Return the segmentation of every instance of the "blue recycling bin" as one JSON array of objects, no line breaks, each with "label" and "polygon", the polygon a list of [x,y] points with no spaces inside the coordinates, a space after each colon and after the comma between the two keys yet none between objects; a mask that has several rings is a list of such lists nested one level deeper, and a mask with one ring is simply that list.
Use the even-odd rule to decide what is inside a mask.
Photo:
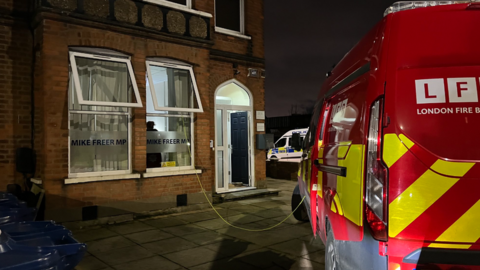
[{"label": "blue recycling bin", "polygon": [[0,225],[9,223],[13,222],[30,221],[34,221],[36,212],[35,208],[22,207],[18,207],[14,208],[6,206],[1,206],[0,204]]},{"label": "blue recycling bin", "polygon": [[8,243],[11,239],[7,235],[0,232],[0,270],[65,270],[65,262],[66,258],[60,254],[58,250],[43,250],[39,249],[34,251],[25,252],[24,250],[17,250],[11,247]]},{"label": "blue recycling bin", "polygon": [[64,228],[59,230],[53,230],[42,234],[17,236],[8,238],[7,245],[12,249],[18,251],[22,251],[28,254],[39,250],[44,251],[57,251],[65,260],[65,270],[72,270],[80,262],[84,255],[86,250],[86,245],[74,239],[70,231]]},{"label": "blue recycling bin", "polygon": [[15,240],[23,239],[21,238],[26,237],[31,237],[44,235],[46,233],[57,230],[64,230],[65,227],[56,224],[52,221],[38,221],[36,222],[17,222],[0,225],[0,230]]},{"label": "blue recycling bin", "polygon": [[0,207],[27,207],[27,206],[26,202],[25,202],[18,200],[18,198],[12,194],[8,193],[0,193]]}]

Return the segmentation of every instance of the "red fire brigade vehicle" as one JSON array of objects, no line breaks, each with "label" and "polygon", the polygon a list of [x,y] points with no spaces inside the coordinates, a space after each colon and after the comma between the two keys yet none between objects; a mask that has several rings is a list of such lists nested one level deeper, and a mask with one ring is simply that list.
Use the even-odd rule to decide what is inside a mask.
[{"label": "red fire brigade vehicle", "polygon": [[[398,2],[387,10],[384,17],[331,71],[319,94],[311,124],[302,146],[303,154],[298,175],[298,185],[291,200],[294,207],[305,195],[305,207],[294,214],[299,219],[310,219],[314,233],[325,243],[326,269],[374,269],[402,270],[425,269],[480,269],[480,5],[479,1],[424,1],[420,2]],[[295,135],[291,144],[298,149],[301,140]]]}]

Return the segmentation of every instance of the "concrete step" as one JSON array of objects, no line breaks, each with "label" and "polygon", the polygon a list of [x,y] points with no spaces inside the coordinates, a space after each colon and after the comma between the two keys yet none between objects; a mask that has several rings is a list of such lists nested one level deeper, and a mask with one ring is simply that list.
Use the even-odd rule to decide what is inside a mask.
[{"label": "concrete step", "polygon": [[277,196],[279,196],[278,195],[280,191],[279,189],[254,189],[256,190],[251,190],[234,192],[230,193],[213,195],[213,199],[214,203],[220,203],[230,201],[242,200],[247,199],[258,197]]}]

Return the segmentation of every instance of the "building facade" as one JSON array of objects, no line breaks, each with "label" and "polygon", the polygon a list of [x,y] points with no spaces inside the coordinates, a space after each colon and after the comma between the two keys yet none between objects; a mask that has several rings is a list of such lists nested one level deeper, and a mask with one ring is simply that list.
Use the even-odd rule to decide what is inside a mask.
[{"label": "building facade", "polygon": [[151,211],[206,202],[200,182],[208,195],[265,187],[265,153],[255,148],[256,135],[265,132],[256,125],[264,122],[264,75],[263,0],[42,0],[28,1],[0,0],[0,61],[2,89],[0,96],[0,168],[3,173],[0,183],[3,190],[7,184],[22,182],[23,177],[16,169],[16,152],[21,147],[33,148],[36,154],[36,167],[33,179],[46,190],[46,218],[67,221],[86,219],[86,212],[94,212],[94,218],[130,212]]}]

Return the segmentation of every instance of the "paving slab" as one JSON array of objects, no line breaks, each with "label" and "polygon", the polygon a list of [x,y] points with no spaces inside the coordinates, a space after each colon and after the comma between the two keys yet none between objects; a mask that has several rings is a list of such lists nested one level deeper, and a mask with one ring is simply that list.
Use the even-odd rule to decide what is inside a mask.
[{"label": "paving slab", "polygon": [[242,254],[242,256],[236,257],[239,260],[246,263],[258,268],[263,269],[269,268],[277,266],[283,269],[289,269],[295,264],[296,260],[289,257],[284,254],[278,253],[271,250],[265,249],[259,249],[246,254]]},{"label": "paving slab", "polygon": [[155,219],[142,220],[142,222],[148,225],[158,228],[166,228],[181,225],[185,225],[189,223],[185,221],[173,216],[168,216],[166,217],[162,217]]},{"label": "paving slab", "polygon": [[100,260],[93,256],[87,256],[79,263],[81,264],[77,265],[75,269],[78,270],[99,270],[104,269],[108,267],[108,265],[100,261]]},{"label": "paving slab", "polygon": [[203,228],[205,229],[214,230],[215,230],[228,227],[230,226],[227,224],[222,220],[218,218],[219,219],[216,219],[204,221],[194,223],[192,224]]},{"label": "paving slab", "polygon": [[118,270],[130,270],[134,269],[139,270],[159,270],[157,269],[166,270],[171,270],[184,269],[183,267],[171,261],[159,256],[154,256],[156,257],[152,257],[144,259],[131,262],[118,266],[114,267]]},{"label": "paving slab", "polygon": [[118,234],[105,228],[99,228],[95,229],[90,229],[78,231],[77,230],[74,234],[75,239],[81,242],[88,242],[97,240],[107,238],[114,236],[117,236]]},{"label": "paving slab", "polygon": [[111,226],[107,227],[111,230],[119,234],[127,234],[144,231],[154,229],[154,227],[148,225],[141,222],[136,221],[136,222],[127,223],[119,225]]},{"label": "paving slab", "polygon": [[187,224],[189,225],[185,225],[172,227],[161,229],[164,231],[177,236],[185,236],[185,235],[197,233],[204,232],[207,230],[203,228],[192,224]]},{"label": "paving slab", "polygon": [[187,240],[177,237],[173,237],[175,238],[171,238],[144,244],[142,244],[143,247],[152,252],[161,255],[179,251],[187,249],[190,249],[198,246],[198,245]]},{"label": "paving slab", "polygon": [[125,235],[125,237],[129,239],[138,244],[142,244],[170,238],[175,237],[174,235],[168,233],[158,229],[157,229],[146,231],[130,234]]},{"label": "paving slab", "polygon": [[224,254],[215,252],[211,250],[204,247],[198,247],[192,249],[176,252],[164,255],[168,259],[176,263],[185,267],[190,267],[222,259],[226,257]]},{"label": "paving slab", "polygon": [[203,212],[199,213],[195,213],[184,215],[180,215],[176,217],[186,222],[190,223],[208,220],[214,219],[219,217],[218,216],[213,210],[211,211]]},{"label": "paving slab", "polygon": [[249,242],[244,241],[237,239],[224,239],[223,241],[203,246],[204,247],[218,253],[223,253],[229,257],[233,257],[259,249],[263,248],[262,247]]},{"label": "paving slab", "polygon": [[315,252],[319,252],[321,249],[323,252],[323,244],[317,243],[311,243],[297,239],[293,239],[286,242],[281,243],[269,246],[268,248],[271,249],[287,254],[293,255],[296,256],[302,256]]},{"label": "paving slab", "polygon": [[226,259],[220,260],[218,261],[210,262],[197,266],[189,268],[191,270],[260,270],[260,269],[252,265],[250,265],[241,261],[237,259],[231,259]]},{"label": "paving slab", "polygon": [[192,234],[186,235],[182,237],[184,239],[192,242],[199,245],[205,245],[225,240],[227,238],[231,238],[213,231],[207,231],[202,233]]},{"label": "paving slab", "polygon": [[89,253],[94,254],[104,252],[115,249],[120,248],[136,245],[135,243],[122,236],[118,235],[113,237],[108,238],[90,242],[87,242],[87,249]]},{"label": "paving slab", "polygon": [[95,256],[104,262],[112,266],[118,265],[154,256],[154,254],[146,249],[140,246],[132,246],[123,248],[110,250],[109,251],[95,254]]}]

